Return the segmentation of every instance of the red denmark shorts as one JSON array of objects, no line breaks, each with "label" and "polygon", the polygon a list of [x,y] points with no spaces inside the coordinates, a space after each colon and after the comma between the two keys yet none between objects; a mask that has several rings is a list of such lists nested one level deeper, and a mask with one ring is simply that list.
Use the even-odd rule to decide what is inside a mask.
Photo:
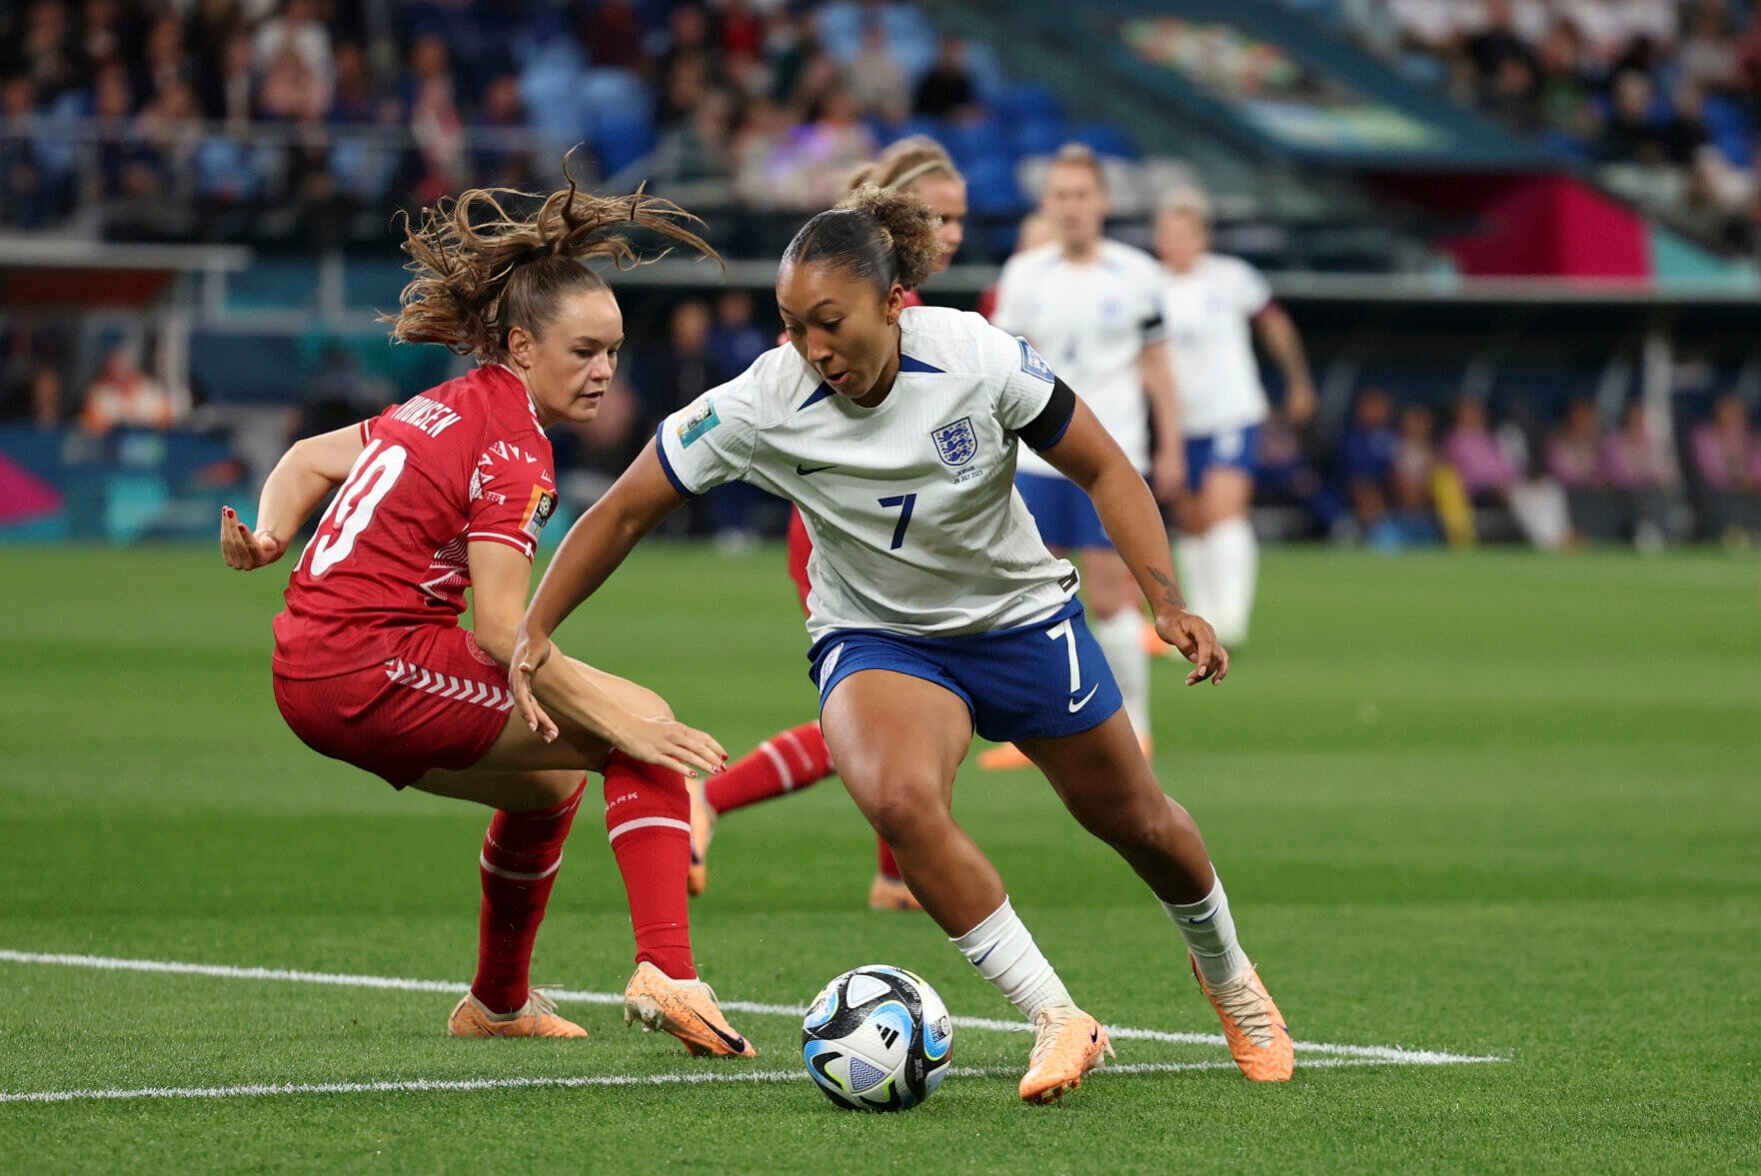
[{"label": "red denmark shorts", "polygon": [[275,673],[273,694],[290,729],[313,750],[376,774],[401,790],[432,769],[462,770],[480,761],[502,732],[514,704],[505,672],[463,628],[433,625],[414,628],[392,645],[382,664],[331,677],[294,679]]}]

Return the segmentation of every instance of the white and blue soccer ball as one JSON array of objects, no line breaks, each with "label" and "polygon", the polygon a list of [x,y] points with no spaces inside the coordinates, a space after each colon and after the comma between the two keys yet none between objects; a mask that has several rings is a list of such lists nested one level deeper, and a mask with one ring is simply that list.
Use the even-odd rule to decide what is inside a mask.
[{"label": "white and blue soccer ball", "polygon": [[831,981],[813,1002],[803,1022],[803,1057],[811,1078],[833,1103],[843,1108],[881,1112],[907,1110],[926,1100],[938,1087],[952,1064],[952,1023],[943,1001],[928,983],[910,971],[887,965],[867,965],[850,970]]}]

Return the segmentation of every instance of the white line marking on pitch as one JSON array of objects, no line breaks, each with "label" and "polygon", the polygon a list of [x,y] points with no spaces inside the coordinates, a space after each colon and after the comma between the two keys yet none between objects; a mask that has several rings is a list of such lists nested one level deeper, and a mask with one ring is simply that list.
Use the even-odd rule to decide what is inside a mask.
[{"label": "white line marking on pitch", "polygon": [[[0,1104],[163,1099],[214,1099],[287,1095],[422,1092],[472,1092],[488,1090],[758,1083],[806,1082],[811,1079],[803,1070],[715,1070],[635,1076],[626,1074],[465,1079],[421,1079],[363,1082],[248,1084],[208,1087],[156,1087],[125,1089],[96,1088],[58,1091],[0,1092]],[[1126,1075],[1237,1069],[1233,1061],[1135,1063],[1105,1066],[1101,1073]],[[1388,1063],[1380,1059],[1327,1057],[1304,1062],[1303,1069],[1377,1066]],[[951,1077],[1017,1077],[1018,1066],[953,1067]]]},{"label": "white line marking on pitch", "polygon": [[[72,954],[25,952],[0,948],[0,963],[32,964],[105,970],[203,976],[213,978],[276,981],[347,987],[462,994],[469,986],[460,982],[167,961],[147,960]],[[1489,1055],[1464,1055],[1439,1051],[1298,1041],[1294,1048],[1303,1053],[1405,1065],[1451,1065],[1502,1062],[1505,1058]],[[1227,1045],[1223,1035],[1108,1026],[1110,1035],[1117,1039],[1220,1046]],[[720,1002],[724,1011],[795,1017],[805,1014],[804,1007],[734,1000]],[[547,994],[560,1002],[622,1005],[622,994],[546,988]],[[1024,1023],[984,1018],[953,1017],[956,1027],[1014,1032],[1031,1029]]]}]

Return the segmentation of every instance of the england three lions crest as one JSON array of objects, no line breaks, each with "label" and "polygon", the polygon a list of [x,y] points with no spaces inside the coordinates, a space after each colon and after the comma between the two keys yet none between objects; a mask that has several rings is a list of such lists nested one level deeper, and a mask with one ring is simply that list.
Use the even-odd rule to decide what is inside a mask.
[{"label": "england three lions crest", "polygon": [[978,438],[969,416],[958,420],[932,430],[931,434],[941,461],[950,468],[958,468],[969,464],[978,452]]}]

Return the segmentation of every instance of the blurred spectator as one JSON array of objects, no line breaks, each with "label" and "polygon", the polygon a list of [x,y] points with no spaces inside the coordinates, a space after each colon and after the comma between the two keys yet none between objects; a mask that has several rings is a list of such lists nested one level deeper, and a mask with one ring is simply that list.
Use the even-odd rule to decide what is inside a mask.
[{"label": "blurred spectator", "polygon": [[1733,90],[1738,82],[1737,45],[1730,26],[1728,10],[1724,0],[1698,0],[1692,6],[1687,22],[1687,32],[1682,41],[1678,55],[1678,64],[1683,81],[1704,91],[1721,93]]},{"label": "blurred spectator", "polygon": [[1432,506],[1432,477],[1438,462],[1434,434],[1435,422],[1431,409],[1419,404],[1408,404],[1400,411],[1399,434],[1391,476],[1395,505],[1404,515],[1426,514]]},{"label": "blurred spectator", "polygon": [[660,419],[725,379],[725,375],[716,367],[709,349],[712,316],[707,304],[697,298],[678,302],[669,317],[667,346],[655,348],[639,375],[637,389],[641,403],[643,432],[650,435]]},{"label": "blurred spectator", "polygon": [[728,95],[720,91],[709,94],[692,114],[689,121],[663,133],[649,167],[657,179],[692,182],[731,179],[735,171],[732,126],[735,110],[734,100]]},{"label": "blurred spectator", "polygon": [[1359,392],[1352,422],[1344,432],[1339,451],[1340,476],[1356,522],[1363,531],[1370,532],[1388,518],[1391,482],[1399,440],[1392,428],[1393,402],[1385,391],[1376,387],[1366,387]]},{"label": "blurred spectator", "polygon": [[1480,399],[1465,395],[1456,402],[1454,420],[1442,446],[1442,456],[1453,471],[1464,494],[1472,504],[1507,508],[1528,541],[1543,550],[1555,550],[1569,541],[1570,519],[1567,500],[1559,484],[1547,477],[1527,478],[1498,435],[1489,427],[1485,405]]},{"label": "blurred spectator", "polygon": [[1608,485],[1602,467],[1602,440],[1600,424],[1594,402],[1583,397],[1572,401],[1568,407],[1564,421],[1548,440],[1546,451],[1546,466],[1549,473],[1557,482],[1569,489],[1602,489]]},{"label": "blurred spectator", "polygon": [[315,0],[286,0],[280,13],[257,27],[252,43],[254,61],[258,70],[266,72],[289,53],[295,55],[303,65],[317,91],[315,99],[321,109],[328,106],[333,73],[333,61],[329,31],[319,18]]},{"label": "blurred spectator", "polygon": [[911,106],[908,80],[903,68],[891,54],[882,22],[876,17],[865,25],[859,54],[849,65],[849,88],[862,112],[874,115],[889,123],[895,123],[909,115]]},{"label": "blurred spectator", "polygon": [[761,354],[774,344],[775,332],[767,332],[754,321],[752,297],[747,291],[735,288],[724,291],[718,299],[715,325],[710,332],[708,350],[711,363],[721,379],[729,379],[743,371]]},{"label": "blurred spectator", "polygon": [[472,118],[473,129],[480,133],[474,159],[475,174],[474,182],[485,185],[517,188],[528,180],[531,170],[520,132],[528,125],[518,91],[518,78],[512,75],[502,75],[491,81],[487,87],[480,107]]},{"label": "blurred spectator", "polygon": [[335,74],[329,118],[333,122],[351,124],[375,122],[380,113],[378,96],[375,91],[371,67],[360,44],[353,42],[345,42],[336,46],[334,61]]},{"label": "blurred spectator", "polygon": [[29,386],[31,419],[38,429],[54,429],[62,424],[64,413],[61,374],[54,365],[42,363],[33,370]]},{"label": "blurred spectator", "polygon": [[270,62],[264,74],[258,96],[258,110],[262,117],[290,122],[313,121],[322,117],[328,102],[328,88],[313,71],[305,58],[290,48]]},{"label": "blurred spectator", "polygon": [[977,90],[966,63],[964,42],[956,37],[949,36],[941,39],[934,62],[919,82],[914,98],[914,113],[921,117],[940,118],[955,118],[967,115],[976,110]]},{"label": "blurred spectator", "polygon": [[1281,408],[1270,413],[1259,429],[1255,459],[1255,499],[1266,505],[1288,505],[1301,507],[1312,524],[1324,534],[1332,533],[1342,514],[1342,505],[1305,453],[1301,436],[1292,426]]},{"label": "blurred spectator", "polygon": [[1661,128],[1660,135],[1664,157],[1669,163],[1686,167],[1695,163],[1702,149],[1710,143],[1710,136],[1704,117],[1703,95],[1696,86],[1684,83],[1676,89],[1671,116]]},{"label": "blurred spectator", "polygon": [[1594,147],[1596,158],[1603,162],[1624,162],[1661,163],[1667,158],[1666,143],[1661,129],[1652,119],[1651,110],[1655,89],[1652,80],[1640,71],[1628,70],[1616,76],[1612,89],[1612,108],[1603,125]]},{"label": "blurred spectator", "polygon": [[1504,503],[1510,490],[1517,482],[1518,472],[1489,429],[1484,403],[1476,397],[1463,396],[1456,402],[1453,423],[1442,444],[1441,455],[1454,470],[1468,496],[1477,503]]},{"label": "blurred spectator", "polygon": [[255,114],[254,52],[249,34],[241,29],[234,29],[225,39],[218,68],[210,70],[206,76],[203,91],[203,105],[206,116],[211,119],[239,123],[248,122]]},{"label": "blurred spectator", "polygon": [[1518,34],[1509,0],[1486,0],[1484,26],[1465,40],[1464,50],[1476,73],[1479,88],[1482,95],[1491,93],[1510,63],[1518,63],[1530,78],[1537,74],[1537,63],[1528,43]]},{"label": "blurred spectator", "polygon": [[174,393],[138,368],[128,347],[117,347],[108,355],[100,372],[86,392],[80,418],[80,425],[90,433],[102,434],[118,428],[168,429],[187,414],[189,407],[187,394]]},{"label": "blurred spectator", "polygon": [[1669,489],[1676,483],[1676,470],[1668,440],[1650,426],[1649,415],[1643,402],[1635,399],[1626,407],[1621,428],[1605,438],[1603,450],[1603,471],[1605,479],[1614,488],[1631,491]]},{"label": "blurred spectator", "polygon": [[630,0],[598,0],[578,25],[578,35],[592,63],[601,68],[638,69],[644,62],[642,47],[643,30],[640,18]]},{"label": "blurred spectator", "polygon": [[798,130],[792,140],[794,165],[801,173],[799,182],[809,206],[828,207],[844,196],[849,172],[878,153],[879,145],[869,127],[859,118],[855,99],[847,88],[841,84],[832,88],[823,98],[814,118]]},{"label": "blurred spectator", "polygon": [[722,54],[729,56],[757,56],[761,53],[764,36],[763,24],[755,14],[747,0],[722,0],[719,13],[719,43]]},{"label": "blurred spectator", "polygon": [[1715,401],[1711,418],[1700,423],[1692,433],[1692,449],[1695,471],[1702,482],[1711,489],[1731,491],[1755,491],[1761,488],[1761,455],[1757,450],[1742,401],[1733,393],[1725,393]]}]

